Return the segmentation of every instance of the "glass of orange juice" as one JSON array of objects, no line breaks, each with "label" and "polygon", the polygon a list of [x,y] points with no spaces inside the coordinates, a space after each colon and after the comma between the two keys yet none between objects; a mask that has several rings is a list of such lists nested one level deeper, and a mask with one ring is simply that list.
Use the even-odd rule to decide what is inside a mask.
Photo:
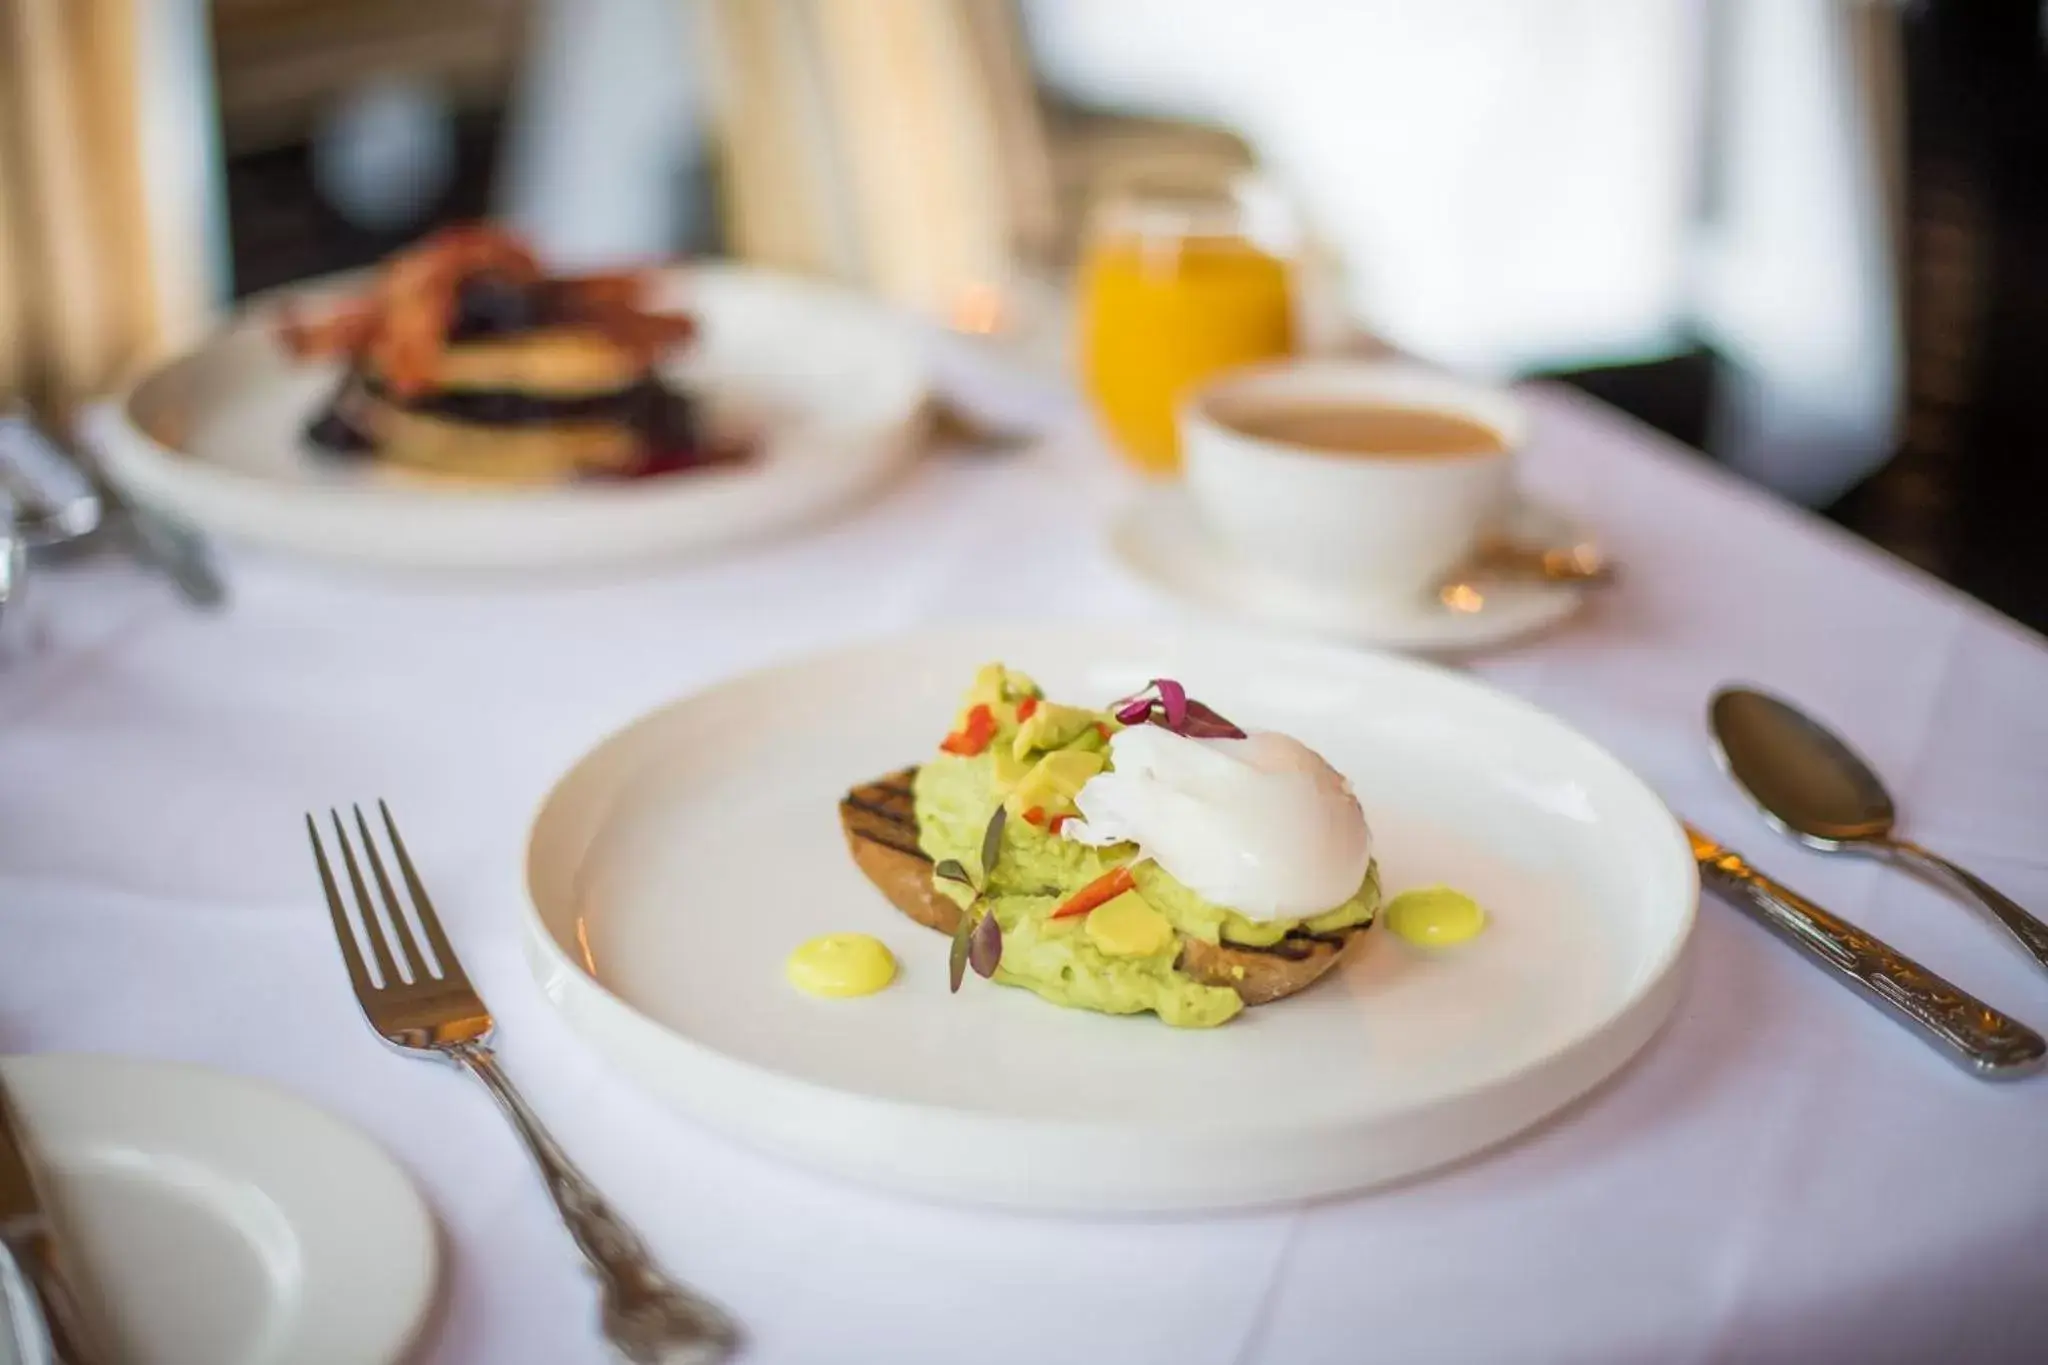
[{"label": "glass of orange juice", "polygon": [[1270,213],[1254,185],[1221,192],[1134,189],[1102,204],[1091,222],[1079,272],[1080,342],[1083,385],[1112,443],[1135,467],[1150,474],[1172,474],[1180,468],[1175,413],[1185,394],[1218,372],[1293,353],[1296,331],[1290,263],[1271,246]]}]

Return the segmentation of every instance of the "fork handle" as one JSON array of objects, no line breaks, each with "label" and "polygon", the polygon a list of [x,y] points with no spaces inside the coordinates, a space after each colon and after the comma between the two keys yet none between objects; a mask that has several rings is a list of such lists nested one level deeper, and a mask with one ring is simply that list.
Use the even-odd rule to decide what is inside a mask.
[{"label": "fork handle", "polygon": [[482,1081],[525,1143],[564,1222],[600,1284],[602,1325],[607,1340],[633,1365],[714,1365],[729,1358],[738,1347],[738,1332],[723,1310],[668,1277],[657,1265],[636,1233],[618,1216],[562,1150],[523,1099],[486,1043],[474,1041],[447,1046],[443,1051]]}]

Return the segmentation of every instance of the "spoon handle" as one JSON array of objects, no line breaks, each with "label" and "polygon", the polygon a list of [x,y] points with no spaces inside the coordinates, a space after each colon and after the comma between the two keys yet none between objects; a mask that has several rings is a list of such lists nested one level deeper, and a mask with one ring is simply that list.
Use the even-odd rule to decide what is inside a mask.
[{"label": "spoon handle", "polygon": [[1893,840],[1885,845],[1903,860],[1927,871],[1943,882],[1959,888],[1979,900],[2042,966],[2048,967],[2048,926],[1985,881],[1945,858],[1909,841]]}]

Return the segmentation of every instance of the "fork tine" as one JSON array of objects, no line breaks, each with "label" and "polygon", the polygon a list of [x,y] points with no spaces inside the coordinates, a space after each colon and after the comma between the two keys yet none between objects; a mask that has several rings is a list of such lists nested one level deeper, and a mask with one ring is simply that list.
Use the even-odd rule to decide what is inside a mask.
[{"label": "fork tine", "polygon": [[369,827],[358,804],[353,807],[356,823],[364,842],[366,859],[388,915],[392,930],[397,942],[397,951],[414,983],[430,979],[431,974],[419,950],[387,874]]},{"label": "fork tine", "polygon": [[360,914],[364,934],[369,944],[385,990],[404,984],[397,972],[373,903],[370,898],[345,828],[337,812],[331,809],[330,814],[340,846],[342,857]]},{"label": "fork tine", "polygon": [[443,931],[430,898],[420,880],[387,804],[381,798],[377,803],[404,880],[408,888],[422,930],[437,960],[443,978],[466,986],[468,982],[461,965]]},{"label": "fork tine", "polygon": [[359,950],[354,932],[334,878],[332,869],[322,844],[314,817],[308,812],[305,817],[309,837],[337,939],[352,985],[361,1001],[376,990],[369,977]]}]

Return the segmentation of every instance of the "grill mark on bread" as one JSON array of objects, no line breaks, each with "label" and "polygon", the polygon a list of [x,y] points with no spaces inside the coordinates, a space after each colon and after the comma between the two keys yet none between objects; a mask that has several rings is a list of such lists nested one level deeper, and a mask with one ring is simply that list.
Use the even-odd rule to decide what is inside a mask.
[{"label": "grill mark on bread", "polygon": [[929,857],[917,848],[903,845],[870,832],[857,829],[853,831],[855,836],[869,843],[885,848],[902,855],[919,859],[926,862],[930,861]]},{"label": "grill mark on bread", "polygon": [[931,860],[918,845],[912,790],[909,779],[914,770],[907,770],[850,790],[841,801],[842,825],[849,836],[929,864]]},{"label": "grill mark on bread", "polygon": [[842,825],[847,835],[928,864],[931,860],[917,845],[914,824],[901,817],[894,809],[863,800],[864,788],[850,793],[841,802]]},{"label": "grill mark on bread", "polygon": [[1373,917],[1342,929],[1321,933],[1300,929],[1291,930],[1273,945],[1252,945],[1225,938],[1223,945],[1234,951],[1269,955],[1293,961],[1301,961],[1313,956],[1319,946],[1342,949],[1355,936],[1370,928],[1377,920],[1376,913]]},{"label": "grill mark on bread", "polygon": [[914,824],[905,820],[896,802],[876,802],[866,799],[862,792],[849,793],[842,804],[862,813],[874,816],[892,825],[902,826],[914,831]]}]

